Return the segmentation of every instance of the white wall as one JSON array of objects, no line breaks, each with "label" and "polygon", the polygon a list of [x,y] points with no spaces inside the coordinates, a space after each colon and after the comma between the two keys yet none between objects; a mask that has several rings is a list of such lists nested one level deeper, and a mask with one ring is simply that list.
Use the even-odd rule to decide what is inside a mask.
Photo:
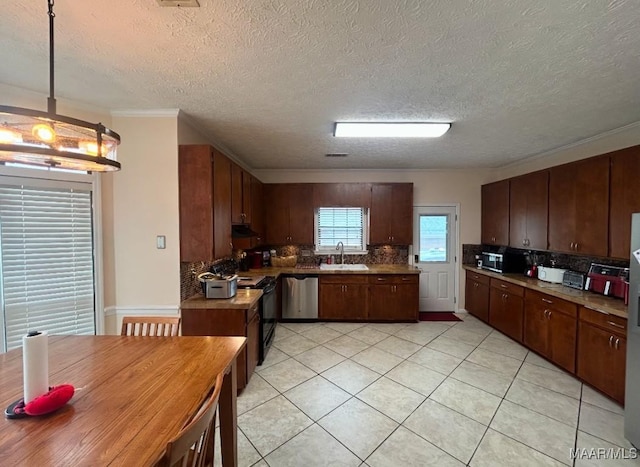
[{"label": "white wall", "polygon": [[177,131],[178,144],[210,144],[209,140],[198,130],[193,127],[188,118],[181,111],[178,116]]},{"label": "white wall", "polygon": [[[177,313],[180,300],[178,202],[178,174],[177,170],[178,152],[178,122],[177,112],[172,116],[162,113],[156,115],[129,116],[125,113],[113,115],[113,123],[122,138],[119,154],[122,170],[113,175],[113,237],[115,302],[109,312],[109,332],[117,332],[118,322],[113,318],[114,313],[119,317],[125,314],[144,314]],[[156,249],[156,235],[166,235],[166,249]]]}]

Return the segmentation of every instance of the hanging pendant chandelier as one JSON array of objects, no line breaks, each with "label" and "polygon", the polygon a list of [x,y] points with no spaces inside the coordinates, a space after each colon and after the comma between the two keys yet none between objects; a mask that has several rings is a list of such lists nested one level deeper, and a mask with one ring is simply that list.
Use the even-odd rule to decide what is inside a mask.
[{"label": "hanging pendant chandelier", "polygon": [[11,162],[26,165],[82,171],[97,172],[116,171],[122,167],[116,159],[117,147],[120,143],[120,135],[99,123],[95,124],[74,118],[56,114],[56,101],[54,95],[54,0],[47,0],[49,21],[49,55],[50,93],[47,112],[23,108],[0,105],[0,163]]}]

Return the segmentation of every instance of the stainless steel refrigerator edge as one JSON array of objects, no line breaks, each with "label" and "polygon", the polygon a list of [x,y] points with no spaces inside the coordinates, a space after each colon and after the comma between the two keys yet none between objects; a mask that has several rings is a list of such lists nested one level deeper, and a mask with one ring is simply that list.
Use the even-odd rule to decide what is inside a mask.
[{"label": "stainless steel refrigerator edge", "polygon": [[287,277],[283,277],[283,291],[282,314],[282,319],[299,319],[318,320],[318,276],[296,275]]},{"label": "stainless steel refrigerator edge", "polygon": [[627,344],[626,370],[625,405],[625,416],[624,423],[625,437],[636,447],[640,448],[640,328],[639,324],[640,290],[640,262],[632,252],[640,250],[640,213],[634,213],[632,217],[629,296],[628,315]]}]

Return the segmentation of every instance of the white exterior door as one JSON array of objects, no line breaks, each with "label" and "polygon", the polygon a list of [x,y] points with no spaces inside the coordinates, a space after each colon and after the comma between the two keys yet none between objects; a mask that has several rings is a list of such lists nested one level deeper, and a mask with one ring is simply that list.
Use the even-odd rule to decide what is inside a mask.
[{"label": "white exterior door", "polygon": [[457,233],[457,219],[455,206],[415,206],[414,211],[414,239],[413,252],[417,259],[414,264],[421,269],[419,303],[421,312],[432,312],[455,311],[455,281]]}]

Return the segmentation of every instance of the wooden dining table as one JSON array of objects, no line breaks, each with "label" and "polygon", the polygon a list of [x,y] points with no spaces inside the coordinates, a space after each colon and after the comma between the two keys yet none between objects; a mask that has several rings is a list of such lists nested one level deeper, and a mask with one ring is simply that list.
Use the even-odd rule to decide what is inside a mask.
[{"label": "wooden dining table", "polygon": [[[49,385],[54,386],[67,383],[75,386],[75,394],[67,405],[48,415],[9,420],[3,416],[0,422],[0,466],[100,466],[104,465],[139,466],[152,465],[163,456],[168,441],[173,438],[197,411],[214,385],[216,377],[221,372],[225,374],[219,404],[222,463],[224,467],[236,467],[237,460],[236,358],[245,345],[245,337],[191,337],[49,336]],[[0,355],[0,403],[5,408],[23,395],[22,350],[16,349]]]}]

